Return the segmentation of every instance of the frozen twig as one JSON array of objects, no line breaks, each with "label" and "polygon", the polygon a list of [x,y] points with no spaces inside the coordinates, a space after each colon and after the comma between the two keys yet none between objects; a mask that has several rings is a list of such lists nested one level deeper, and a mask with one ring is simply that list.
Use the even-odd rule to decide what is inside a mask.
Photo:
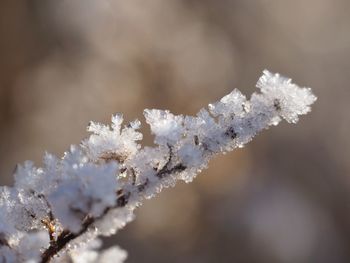
[{"label": "frozen twig", "polygon": [[[232,150],[247,143],[260,131],[278,123],[283,119],[291,123],[297,123],[299,115],[305,114],[310,111],[310,105],[317,99],[308,88],[300,88],[288,79],[266,71],[256,84],[261,92],[253,94],[249,100],[236,89],[217,102],[209,105],[209,112],[202,108],[196,116],[176,116],[167,111],[146,109],[144,113],[146,120],[155,136],[155,147],[142,147],[137,143],[142,139],[142,135],[138,130],[141,123],[137,120],[122,128],[123,117],[119,114],[112,116],[112,126],[91,122],[87,130],[93,133],[78,146],[72,146],[61,159],[47,153],[44,158],[44,167],[38,169],[29,161],[16,168],[14,187],[0,187],[0,262],[95,262],[122,262],[126,257],[126,253],[118,248],[112,248],[102,253],[95,252],[99,246],[97,237],[103,235],[111,235],[134,218],[133,212],[141,203],[144,198],[151,198],[165,187],[174,186],[178,179],[189,183],[203,169],[207,167],[208,162],[214,155]],[[78,250],[80,257],[75,256]]]}]

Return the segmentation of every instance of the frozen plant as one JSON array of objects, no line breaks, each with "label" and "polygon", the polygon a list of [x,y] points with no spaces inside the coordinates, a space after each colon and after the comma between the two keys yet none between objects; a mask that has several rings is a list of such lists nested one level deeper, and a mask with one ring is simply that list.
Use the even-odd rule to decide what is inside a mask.
[{"label": "frozen plant", "polygon": [[116,246],[98,254],[100,243],[97,236],[105,236],[113,234],[133,219],[133,213],[143,200],[154,196],[164,188],[174,186],[177,180],[191,182],[198,173],[207,166],[208,162],[214,155],[232,150],[247,143],[260,131],[278,123],[283,119],[290,123],[297,123],[299,115],[309,113],[311,104],[317,99],[308,88],[300,88],[288,79],[265,71],[257,84],[259,92],[253,94],[249,100],[236,89],[219,101],[209,105],[209,111],[201,109],[196,116],[173,115],[169,111],[145,109],[144,114],[154,136],[155,147],[141,147],[138,141],[142,140],[142,134],[138,131],[141,123],[137,120],[122,127],[123,117],[119,114],[114,115],[110,126],[92,122],[88,125],[88,131],[93,133],[79,145],[74,145],[60,158],[47,153],[44,157],[44,167],[38,168],[28,161],[17,167],[14,175],[15,183],[13,187],[0,187],[0,263],[23,262],[123,262],[127,253]]}]

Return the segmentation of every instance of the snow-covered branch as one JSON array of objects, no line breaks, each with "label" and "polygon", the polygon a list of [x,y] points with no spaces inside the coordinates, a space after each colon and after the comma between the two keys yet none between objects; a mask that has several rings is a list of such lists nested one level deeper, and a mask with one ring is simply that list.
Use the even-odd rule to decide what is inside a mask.
[{"label": "snow-covered branch", "polygon": [[[288,79],[266,71],[256,84],[261,92],[253,94],[249,100],[236,89],[219,101],[209,105],[209,111],[202,108],[196,116],[173,115],[169,111],[145,109],[144,115],[155,137],[155,147],[141,147],[138,141],[142,140],[142,134],[138,131],[141,123],[137,120],[122,127],[123,117],[119,114],[114,115],[110,126],[91,122],[87,130],[93,134],[78,145],[72,146],[61,159],[47,153],[44,157],[44,167],[36,168],[33,163],[28,161],[16,168],[14,187],[0,187],[0,262],[111,262],[124,261],[127,253],[118,248],[112,248],[100,254],[96,252],[99,246],[97,237],[103,235],[111,235],[133,219],[133,212],[141,203],[143,199],[152,197],[166,187],[174,186],[177,180],[191,182],[198,173],[207,166],[208,162],[214,155],[232,150],[247,143],[260,131],[278,123],[283,119],[291,123],[297,123],[299,115],[305,114],[310,111],[310,105],[317,99],[308,88],[300,88]],[[80,257],[75,256],[78,250]]]}]

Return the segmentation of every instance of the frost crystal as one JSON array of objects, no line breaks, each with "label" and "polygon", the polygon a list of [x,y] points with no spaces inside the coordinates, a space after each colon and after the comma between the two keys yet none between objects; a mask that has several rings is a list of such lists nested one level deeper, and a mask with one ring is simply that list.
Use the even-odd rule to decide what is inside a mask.
[{"label": "frost crystal", "polygon": [[316,99],[309,88],[300,88],[288,79],[265,70],[257,85],[261,92],[253,94],[249,100],[236,89],[217,102],[209,104],[209,111],[201,109],[196,116],[177,116],[162,110],[145,110],[144,115],[155,137],[155,147],[141,147],[137,142],[142,139],[142,134],[138,131],[141,123],[137,120],[122,127],[123,117],[119,114],[112,116],[112,126],[91,122],[87,130],[93,133],[78,146],[74,146],[60,158],[45,153],[43,168],[37,168],[29,161],[16,167],[14,187],[0,187],[0,262],[96,262],[100,263],[113,262],[124,262],[127,253],[115,246],[101,253],[96,252],[100,246],[96,236],[113,234],[134,218],[133,210],[141,204],[143,199],[152,197],[166,187],[174,186],[177,180],[192,181],[201,170],[207,167],[208,162],[214,155],[241,147],[252,139],[257,133],[271,125],[276,125],[283,119],[291,123],[296,123],[301,115],[306,114]]}]

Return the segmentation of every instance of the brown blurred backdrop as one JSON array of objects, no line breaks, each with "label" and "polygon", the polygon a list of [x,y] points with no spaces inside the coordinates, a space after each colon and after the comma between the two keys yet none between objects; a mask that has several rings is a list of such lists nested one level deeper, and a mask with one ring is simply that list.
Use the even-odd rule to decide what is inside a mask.
[{"label": "brown blurred backdrop", "polygon": [[207,263],[211,262],[306,263],[350,262],[350,202],[349,163],[350,93],[349,89],[350,57],[350,1],[346,0],[123,0],[0,0],[0,184],[11,184],[14,165],[30,158],[40,165],[44,150],[60,155],[73,143],[77,143],[86,136],[85,127],[90,119],[108,123],[111,113],[123,112],[127,120],[142,118],[143,108],[166,108],[175,113],[195,114],[197,110],[237,87],[248,96],[255,90],[254,84],[264,68],[290,76],[298,84],[312,87],[319,99],[311,112],[295,126],[284,124],[263,133],[245,148],[212,161],[209,169],[201,174],[194,183],[188,185],[180,183],[173,189],[164,191],[156,198],[147,202],[137,212],[136,220],[112,238],[106,240],[109,245],[116,242],[130,253],[128,262],[180,262]]}]

